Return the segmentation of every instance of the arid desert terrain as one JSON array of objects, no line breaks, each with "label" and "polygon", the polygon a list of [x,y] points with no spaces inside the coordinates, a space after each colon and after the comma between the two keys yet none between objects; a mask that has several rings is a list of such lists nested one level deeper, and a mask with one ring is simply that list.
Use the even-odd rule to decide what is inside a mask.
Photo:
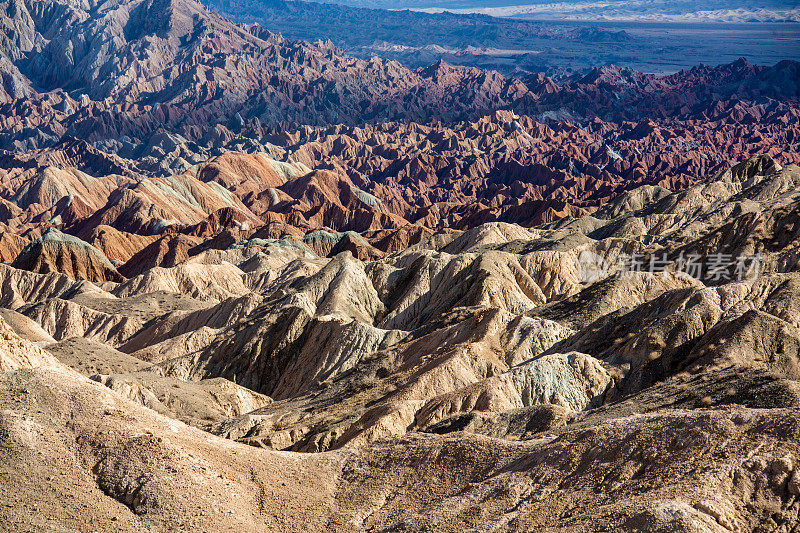
[{"label": "arid desert terrain", "polygon": [[0,531],[486,531],[795,532],[800,520],[800,66],[790,59],[766,66],[742,60],[660,76],[618,66],[598,66],[570,76],[516,75],[438,62],[416,68],[391,59],[353,57],[330,42],[292,41],[255,23],[235,22],[192,0],[10,0],[0,3],[0,450]]}]

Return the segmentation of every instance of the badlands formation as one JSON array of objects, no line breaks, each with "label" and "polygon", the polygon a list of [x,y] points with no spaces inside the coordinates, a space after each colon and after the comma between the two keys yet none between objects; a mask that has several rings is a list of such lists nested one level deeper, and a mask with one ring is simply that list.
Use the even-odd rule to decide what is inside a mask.
[{"label": "badlands formation", "polygon": [[612,66],[555,79],[540,75],[520,79],[440,62],[413,71],[394,61],[352,58],[327,42],[290,41],[255,24],[235,24],[192,0],[6,0],[0,4],[0,527],[10,531],[556,531],[797,531],[800,515],[800,103],[797,62],[758,67],[743,60],[659,77]]},{"label": "badlands formation", "polygon": [[[13,531],[154,530],[476,530],[793,531],[800,517],[800,168],[757,155],[675,193],[652,184],[630,189],[595,210],[530,227],[494,221],[462,230],[411,225],[371,232],[299,231],[300,221],[329,220],[341,223],[354,213],[387,223],[402,220],[363,191],[313,183],[326,173],[259,157],[232,156],[201,168],[214,177],[206,182],[190,175],[133,182],[94,214],[81,216],[78,207],[96,200],[84,191],[118,184],[124,176],[100,178],[61,169],[72,207],[62,212],[62,226],[37,237],[3,233],[3,253],[16,258],[0,267],[0,455],[0,522]],[[759,259],[742,273],[733,264],[694,276],[679,267],[685,254],[708,257],[718,254]],[[139,209],[147,200],[149,213],[198,217],[196,224],[156,230]],[[34,187],[38,207],[13,210],[22,218],[64,201],[52,184]],[[630,256],[665,259],[656,273],[625,265]],[[283,201],[295,207],[257,213],[274,223],[258,225],[252,206],[280,205]]]}]

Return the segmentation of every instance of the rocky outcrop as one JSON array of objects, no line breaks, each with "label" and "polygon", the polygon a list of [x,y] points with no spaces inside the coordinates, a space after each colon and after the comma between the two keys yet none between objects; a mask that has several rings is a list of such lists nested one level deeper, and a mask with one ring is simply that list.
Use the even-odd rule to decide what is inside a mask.
[{"label": "rocky outcrop", "polygon": [[71,337],[83,337],[97,340],[113,346],[119,346],[142,328],[142,323],[135,319],[128,316],[101,312],[81,305],[71,301],[55,298],[46,300],[20,308],[19,312],[41,324],[44,329],[57,340],[61,340]]},{"label": "rocky outcrop", "polygon": [[12,263],[23,249],[28,243],[26,239],[9,232],[2,232],[0,235],[0,262],[5,263]]},{"label": "rocky outcrop", "polygon": [[[85,6],[69,6],[69,16],[30,18],[25,26],[32,39],[41,42],[40,49],[19,48],[8,42],[15,63],[32,62],[32,68],[26,70],[31,84],[54,92],[38,95],[18,90],[7,106],[12,107],[23,98],[39,96],[40,113],[54,121],[43,125],[42,135],[51,138],[65,130],[65,123],[82,138],[94,140],[112,139],[130,151],[185,159],[192,154],[175,150],[173,134],[153,146],[144,143],[133,143],[133,139],[178,126],[199,127],[212,123],[225,125],[234,131],[266,125],[287,121],[307,124],[358,123],[369,117],[413,118],[428,117],[435,108],[439,117],[460,116],[511,104],[529,92],[521,81],[474,69],[458,69],[443,76],[427,71],[411,71],[396,62],[374,58],[368,61],[347,57],[329,43],[291,42],[258,26],[236,25],[191,0],[141,5],[130,1],[107,11],[91,11]],[[122,58],[141,53],[140,70],[133,74]],[[30,9],[49,13],[59,8],[51,2],[39,0]],[[81,40],[104,39],[108,46],[95,49],[79,47]],[[76,100],[66,94],[83,87],[86,95]],[[57,50],[73,50],[69,61]],[[220,58],[222,67],[214,67],[210,58]],[[149,24],[147,20],[164,20],[164,24]],[[145,95],[155,95],[155,105]],[[4,127],[10,132],[14,120]],[[108,114],[117,110],[115,121]]]},{"label": "rocky outcrop", "polygon": [[[466,228],[494,220],[529,225],[586,215],[623,192],[642,185],[672,190],[681,188],[755,153],[766,153],[788,164],[800,160],[796,145],[798,109],[794,62],[786,61],[767,68],[739,61],[716,67],[699,67],[668,76],[656,76],[610,66],[554,80],[540,74],[525,81],[478,69],[454,67],[441,62],[413,71],[391,60],[352,58],[328,43],[291,42],[258,26],[237,25],[190,0],[140,6],[129,0],[106,10],[74,5],[62,9],[70,15],[18,19],[19,12],[62,13],[52,0],[28,0],[25,6],[2,18],[29,44],[8,40],[3,53],[17,88],[1,106],[0,146],[12,150],[1,155],[0,222],[55,225],[85,239],[101,224],[132,233],[158,234],[167,226],[189,226],[201,234],[220,221],[206,221],[219,210],[230,209],[228,219],[252,229],[263,223],[288,225],[302,234],[327,227],[336,231],[399,230],[415,223],[427,229]],[[146,24],[134,31],[124,29],[150,17],[172,21],[162,28]],[[99,49],[83,48],[82,43],[92,39],[109,44]],[[131,70],[129,57],[137,57],[136,73]],[[387,242],[375,247],[386,252],[393,246]]]},{"label": "rocky outcrop", "polygon": [[[507,529],[565,527],[622,529],[747,528],[793,523],[797,448],[794,414],[800,404],[796,211],[799,170],[759,156],[676,193],[650,187],[633,190],[589,216],[527,228],[498,221],[424,236],[407,248],[376,259],[335,252],[302,235],[251,239],[230,249],[206,249],[170,268],[154,267],[121,284],[95,285],[59,274],[38,274],[1,265],[3,306],[18,331],[47,345],[54,358],[7,330],[5,370],[28,369],[1,380],[0,453],[14,454],[2,463],[18,474],[7,478],[0,499],[23,493],[27,501],[0,506],[6,524],[31,524],[28,502],[53,511],[54,523],[71,524],[88,512],[113,529],[127,523],[170,529],[180,515],[198,528],[310,526],[346,530],[376,527],[443,530],[504,524]],[[688,253],[761,254],[760,271],[690,276],[677,260]],[[644,265],[657,257],[660,272],[633,272],[629,254],[636,254]],[[187,512],[198,502],[229,514]],[[64,490],[42,491],[39,480],[48,478]],[[328,453],[288,455],[273,450]],[[92,506],[74,502],[90,493]],[[86,490],[68,499],[78,484]]]},{"label": "rocky outcrop", "polygon": [[156,240],[156,236],[144,236],[120,231],[110,226],[103,226],[102,225],[94,228],[86,238],[87,242],[101,251],[106,258],[118,265],[124,264],[132,257]]},{"label": "rocky outcrop", "polygon": [[[788,275],[753,277],[716,286],[674,270],[678,265],[662,265],[663,272],[629,272],[624,253],[637,251],[644,260],[697,241],[740,216],[746,220],[754,207],[734,213],[721,206],[731,198],[756,198],[766,220],[791,205],[794,168],[780,169],[755,160],[740,167],[755,169],[740,181],[738,168],[680,193],[666,195],[652,189],[633,191],[600,217],[540,227],[532,231],[491,223],[466,232],[433,238],[402,253],[370,263],[367,272],[385,309],[374,316],[343,307],[345,324],[356,317],[357,322],[331,337],[333,320],[312,316],[318,307],[306,304],[305,311],[285,306],[291,302],[308,302],[309,295],[282,287],[241,326],[222,333],[223,342],[181,351],[181,358],[158,365],[167,373],[196,379],[220,374],[265,391],[278,400],[254,413],[219,424],[214,431],[255,445],[309,451],[362,444],[377,438],[405,433],[408,428],[440,428],[467,420],[505,420],[503,413],[551,403],[565,407],[578,418],[585,408],[647,391],[686,372],[704,372],[729,365],[772,372],[778,403],[794,401],[789,382],[795,374],[791,327],[797,320],[791,306],[794,283]],[[593,238],[625,220],[640,220],[651,234]],[[771,233],[753,229],[752,242],[773,242]],[[778,335],[783,335],[785,356],[776,357]],[[728,402],[722,390],[708,401]],[[381,340],[387,330],[396,330],[390,343]],[[377,324],[381,329],[354,326],[358,322]],[[256,362],[256,373],[242,364],[244,360]],[[299,415],[322,407],[327,414]],[[360,348],[351,353],[348,339],[353,339]],[[246,340],[283,338],[281,343]],[[738,338],[732,345],[718,339]],[[317,287],[309,280],[298,287]],[[765,340],[751,345],[745,338]],[[764,189],[784,192],[762,195]],[[657,196],[656,203],[639,201]],[[301,367],[312,379],[301,378]]]},{"label": "rocky outcrop", "polygon": [[199,241],[183,235],[178,234],[165,236],[148,245],[130,257],[128,261],[119,268],[120,273],[128,278],[133,278],[153,268],[159,267],[170,268],[186,261],[189,257],[190,250],[199,244]]},{"label": "rocky outcrop", "polygon": [[122,297],[162,290],[171,293],[180,294],[207,301],[219,301],[232,297],[245,295],[250,292],[243,280],[244,273],[232,264],[210,265],[186,263],[170,268],[155,267],[118,285],[114,290],[115,295]]},{"label": "rocky outcrop", "polygon": [[57,230],[51,228],[41,237],[24,247],[13,263],[13,267],[43,274],[57,272],[65,274],[73,279],[100,282],[110,281],[119,282],[124,279],[100,250],[74,236],[64,234]]},{"label": "rocky outcrop", "polygon": [[613,386],[611,376],[595,358],[574,352],[569,354],[551,354],[519,365],[500,375],[429,401],[417,414],[415,423],[417,427],[425,427],[438,422],[444,418],[473,411],[498,412],[544,404],[558,405],[574,411],[602,403],[604,394]]},{"label": "rocky outcrop", "polygon": [[[473,121],[431,125],[396,123],[343,128],[308,128],[284,131],[274,140],[288,146],[281,156],[224,151],[220,156],[203,155],[186,170],[147,177],[128,168],[126,176],[112,174],[94,160],[100,154],[89,144],[70,146],[72,157],[63,156],[61,147],[46,148],[33,155],[8,154],[0,163],[0,197],[7,210],[6,224],[34,236],[51,226],[96,245],[114,261],[126,261],[157,239],[181,239],[192,254],[263,240],[290,239],[324,257],[347,250],[365,261],[405,249],[437,234],[470,229],[487,223],[533,226],[546,222],[565,229],[565,219],[579,219],[589,234],[588,224],[595,224],[593,239],[634,237],[660,231],[652,225],[665,222],[666,217],[633,218],[620,215],[663,200],[668,194],[725,169],[731,159],[764,151],[788,163],[799,160],[796,152],[777,153],[774,146],[793,146],[786,116],[764,114],[762,141],[743,146],[735,124],[704,125],[696,121],[681,126],[682,143],[676,143],[675,136],[624,137],[630,125],[594,121],[586,125],[541,123],[529,116],[500,111]],[[138,274],[160,262],[138,258],[126,268]],[[714,136],[724,137],[707,146],[701,143]],[[614,218],[614,226],[597,222]]]},{"label": "rocky outcrop", "polygon": [[76,281],[63,274],[38,274],[0,264],[0,282],[3,290],[0,294],[0,306],[12,309],[16,309],[26,304],[33,303],[52,298],[68,298],[82,294],[91,294],[101,296],[110,295],[92,283],[84,281]]}]

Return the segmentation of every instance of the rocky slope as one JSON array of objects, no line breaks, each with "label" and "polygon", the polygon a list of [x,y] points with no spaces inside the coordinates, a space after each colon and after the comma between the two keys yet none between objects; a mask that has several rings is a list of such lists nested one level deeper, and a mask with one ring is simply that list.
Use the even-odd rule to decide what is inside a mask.
[{"label": "rocky slope", "polygon": [[68,275],[74,279],[84,279],[97,282],[112,281],[122,281],[122,277],[101,251],[76,237],[64,234],[55,229],[51,228],[43,235],[23,248],[16,257],[12,266],[38,273],[60,272]]},{"label": "rocky slope", "polygon": [[352,59],[329,43],[290,42],[258,26],[234,24],[191,0],[72,1],[12,0],[0,5],[0,147],[0,216],[0,522],[14,531],[91,530],[516,530],[791,531],[798,522],[800,486],[800,184],[796,63],[762,67],[740,62],[658,78],[611,67],[557,81],[540,75],[525,81],[440,63],[413,72],[392,61]]},{"label": "rocky slope", "polygon": [[[173,259],[175,266],[152,266],[125,283],[73,281],[66,275],[2,267],[3,304],[0,387],[3,467],[2,518],[15,530],[79,528],[88,515],[97,530],[196,529],[430,530],[493,529],[753,530],[791,528],[797,521],[800,391],[800,224],[800,168],[759,155],[676,193],[646,185],[632,189],[591,213],[529,228],[498,222],[421,236],[417,243],[381,257],[358,258],[348,250],[324,258],[302,237],[259,240]],[[703,258],[700,272],[686,269],[689,253]],[[728,259],[711,268],[716,253]],[[748,268],[736,270],[741,255]]]}]

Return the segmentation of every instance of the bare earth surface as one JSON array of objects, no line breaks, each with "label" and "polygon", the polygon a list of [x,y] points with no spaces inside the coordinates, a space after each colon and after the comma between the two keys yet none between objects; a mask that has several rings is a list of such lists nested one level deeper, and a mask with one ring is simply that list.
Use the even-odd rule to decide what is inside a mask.
[{"label": "bare earth surface", "polygon": [[413,70],[389,59],[356,59],[327,42],[290,41],[255,24],[236,24],[191,0],[9,0],[0,4],[0,529],[11,531],[797,531],[800,515],[800,103],[797,62],[758,66],[743,60],[659,77],[620,67],[600,67],[557,79],[538,74],[521,78],[439,62]]},{"label": "bare earth surface", "polygon": [[[245,247],[206,251],[173,267],[157,267],[123,283],[75,281],[64,275],[4,267],[0,390],[1,516],[6,528],[14,531],[227,530],[494,530],[791,531],[798,520],[800,485],[800,334],[797,213],[800,169],[758,156],[675,194],[637,187],[590,215],[530,228],[496,222],[432,235],[386,257],[358,259],[347,249],[327,259],[286,240],[262,240]],[[665,272],[618,273],[620,253],[631,250],[648,257],[690,250],[761,256],[760,270],[742,278],[695,279],[669,266]],[[586,253],[606,261],[607,270],[590,270]]]}]

